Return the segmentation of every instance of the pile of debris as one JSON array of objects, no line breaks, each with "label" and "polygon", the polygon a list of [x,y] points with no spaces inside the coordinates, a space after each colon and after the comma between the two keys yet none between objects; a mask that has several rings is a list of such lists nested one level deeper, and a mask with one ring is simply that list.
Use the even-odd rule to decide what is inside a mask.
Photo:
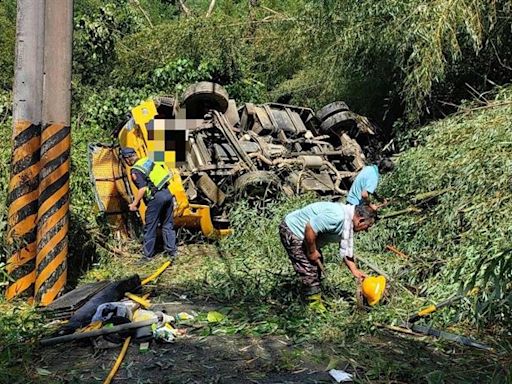
[{"label": "pile of debris", "polygon": [[145,351],[149,349],[149,343],[153,340],[170,343],[174,342],[176,338],[186,334],[186,328],[178,328],[177,324],[183,324],[190,320],[194,320],[195,314],[190,314],[183,312],[173,315],[169,315],[163,311],[151,310],[153,304],[148,300],[149,294],[138,296],[132,292],[140,291],[143,286],[157,278],[171,264],[167,261],[155,274],[141,281],[138,274],[122,280],[111,282],[100,282],[84,285],[64,295],[42,310],[47,317],[64,321],[63,325],[49,338],[41,340],[41,345],[46,346],[86,339],[91,341],[96,349],[103,349],[115,347],[123,343],[123,348],[115,365],[107,378],[106,383],[113,378],[121,362],[132,339],[139,343],[139,351]]}]

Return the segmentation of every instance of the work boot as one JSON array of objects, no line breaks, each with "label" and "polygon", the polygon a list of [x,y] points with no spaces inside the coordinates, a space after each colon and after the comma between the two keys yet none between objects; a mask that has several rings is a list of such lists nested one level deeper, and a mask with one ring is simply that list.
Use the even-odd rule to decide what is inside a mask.
[{"label": "work boot", "polygon": [[163,256],[168,259],[171,260],[175,260],[177,256],[177,252],[165,251],[164,250]]},{"label": "work boot", "polygon": [[326,313],[327,309],[323,303],[322,296],[321,298],[321,293],[317,293],[310,295],[306,296],[306,300],[308,303],[308,308],[313,311],[319,314]]}]

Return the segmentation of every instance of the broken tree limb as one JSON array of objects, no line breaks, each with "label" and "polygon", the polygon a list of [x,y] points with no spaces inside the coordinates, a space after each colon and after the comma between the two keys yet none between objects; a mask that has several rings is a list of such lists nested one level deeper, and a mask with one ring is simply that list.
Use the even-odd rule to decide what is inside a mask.
[{"label": "broken tree limb", "polygon": [[216,3],[216,0],[211,0],[208,10],[206,14],[206,17],[210,17],[212,13]]},{"label": "broken tree limb", "polygon": [[134,0],[134,2],[137,6],[147,21],[150,27],[150,28],[154,28],[154,26],[149,16],[140,3],[139,0]]},{"label": "broken tree limb", "polygon": [[119,332],[128,330],[141,328],[152,324],[158,322],[158,318],[150,319],[138,322],[134,322],[126,324],[123,324],[107,328],[103,328],[96,330],[88,332],[71,334],[52,338],[44,339],[40,341],[40,344],[44,346],[48,346],[77,340],[95,337]]},{"label": "broken tree limb", "polygon": [[453,188],[447,188],[439,190],[421,193],[414,196],[410,201],[414,204],[419,204],[426,201],[439,196],[445,193],[449,192],[453,190]]},{"label": "broken tree limb", "polygon": [[391,245],[386,245],[386,249],[399,256],[407,260],[409,259],[409,256],[408,256],[402,252],[398,250],[398,249]]},{"label": "broken tree limb", "polygon": [[429,327],[414,325],[410,328],[401,327],[383,324],[379,323],[375,323],[376,327],[387,329],[396,332],[418,337],[421,336],[430,336],[447,340],[456,342],[462,345],[473,347],[479,349],[485,350],[491,352],[496,352],[493,348],[487,345],[477,342],[474,340],[464,336],[452,333],[442,331],[434,329]]},{"label": "broken tree limb", "polygon": [[185,4],[184,0],[179,0],[179,3],[181,8],[187,17],[191,14],[189,9],[188,8]]},{"label": "broken tree limb", "polygon": [[406,328],[390,325],[379,323],[373,323],[376,327],[385,329],[390,330],[396,332],[407,334],[413,336],[423,336],[420,334],[418,334],[414,332],[408,328]]},{"label": "broken tree limb", "polygon": [[414,292],[405,286],[403,285],[395,279],[391,278],[388,274],[378,267],[363,258],[359,256],[357,256],[357,260],[364,264],[369,268],[380,275],[384,276],[389,283],[392,283],[398,286],[410,294],[415,297],[416,296]]}]

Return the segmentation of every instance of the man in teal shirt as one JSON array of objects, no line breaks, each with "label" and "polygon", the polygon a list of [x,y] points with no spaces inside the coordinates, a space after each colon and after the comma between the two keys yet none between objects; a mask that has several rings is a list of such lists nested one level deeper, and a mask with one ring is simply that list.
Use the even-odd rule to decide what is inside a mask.
[{"label": "man in teal shirt", "polygon": [[[376,191],[381,174],[384,174],[393,170],[394,166],[393,162],[389,159],[386,158],[381,160],[376,164],[364,167],[360,173],[356,177],[351,187],[347,196],[347,204],[353,205],[355,206],[363,203],[370,204],[370,194],[372,194],[378,199],[380,199],[376,193]],[[372,204],[372,209],[376,209],[379,207]]]},{"label": "man in teal shirt", "polygon": [[353,251],[353,232],[363,231],[368,229],[375,222],[376,214],[370,207],[362,205],[356,207],[339,203],[329,202],[317,202],[290,213],[283,220],[279,228],[281,240],[287,252],[294,269],[302,284],[304,293],[314,306],[325,309],[321,303],[320,289],[320,282],[321,272],[320,268],[322,257],[320,250],[325,244],[333,242],[340,242],[340,254],[350,271],[360,282],[367,276],[356,267]]}]

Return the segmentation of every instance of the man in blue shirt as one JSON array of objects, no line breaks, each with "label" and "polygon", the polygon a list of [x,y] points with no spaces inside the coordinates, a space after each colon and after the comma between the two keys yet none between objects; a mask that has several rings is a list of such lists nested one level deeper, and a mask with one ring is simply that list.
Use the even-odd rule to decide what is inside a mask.
[{"label": "man in blue shirt", "polygon": [[[370,204],[370,194],[372,194],[379,200],[381,200],[376,191],[381,174],[387,173],[393,170],[394,166],[393,162],[389,159],[386,158],[381,160],[376,164],[364,167],[360,173],[356,177],[351,187],[347,196],[347,204],[356,206],[362,204]],[[372,204],[371,207],[376,210],[380,207]]]},{"label": "man in blue shirt", "polygon": [[302,284],[304,293],[314,306],[325,309],[321,303],[320,288],[321,271],[319,267],[323,258],[320,252],[321,247],[328,243],[335,242],[340,242],[340,254],[352,274],[360,281],[367,276],[356,267],[353,251],[353,232],[364,231],[374,224],[376,217],[375,211],[367,206],[354,206],[331,202],[317,202],[295,211],[287,215],[279,226],[281,241],[287,252],[294,269]]}]

